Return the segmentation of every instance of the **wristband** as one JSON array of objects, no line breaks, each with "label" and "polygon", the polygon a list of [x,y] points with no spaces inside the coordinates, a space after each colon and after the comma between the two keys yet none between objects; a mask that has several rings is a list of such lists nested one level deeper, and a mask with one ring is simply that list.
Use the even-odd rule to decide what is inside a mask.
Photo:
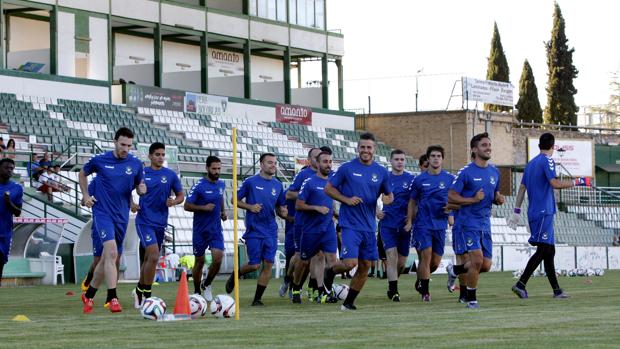
[{"label": "wristband", "polygon": [[520,214],[521,212],[521,208],[515,208],[514,211],[515,214]]}]

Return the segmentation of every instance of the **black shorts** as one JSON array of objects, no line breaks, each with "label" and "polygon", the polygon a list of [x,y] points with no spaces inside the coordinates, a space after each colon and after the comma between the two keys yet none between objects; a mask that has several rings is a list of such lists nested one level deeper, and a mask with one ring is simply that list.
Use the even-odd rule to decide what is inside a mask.
[{"label": "black shorts", "polygon": [[380,260],[385,260],[387,259],[386,254],[381,237],[381,234],[377,234],[377,243],[378,255]]}]

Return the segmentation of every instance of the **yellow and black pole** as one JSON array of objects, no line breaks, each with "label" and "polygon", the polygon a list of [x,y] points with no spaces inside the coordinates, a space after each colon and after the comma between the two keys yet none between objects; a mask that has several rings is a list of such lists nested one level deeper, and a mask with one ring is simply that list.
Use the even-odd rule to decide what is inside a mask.
[{"label": "yellow and black pole", "polygon": [[233,244],[234,248],[234,277],[235,285],[234,289],[235,307],[235,320],[239,320],[240,316],[239,301],[239,284],[238,280],[239,276],[238,274],[239,266],[238,243],[238,229],[237,186],[237,128],[232,128],[232,182],[233,210],[233,218],[234,240]]}]

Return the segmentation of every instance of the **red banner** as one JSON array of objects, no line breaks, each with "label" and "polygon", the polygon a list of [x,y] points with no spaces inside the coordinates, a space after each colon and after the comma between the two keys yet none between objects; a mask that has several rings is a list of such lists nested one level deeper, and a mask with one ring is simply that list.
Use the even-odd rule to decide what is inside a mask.
[{"label": "red banner", "polygon": [[285,123],[305,125],[312,125],[312,109],[308,107],[294,105],[282,104],[276,104],[276,121]]}]

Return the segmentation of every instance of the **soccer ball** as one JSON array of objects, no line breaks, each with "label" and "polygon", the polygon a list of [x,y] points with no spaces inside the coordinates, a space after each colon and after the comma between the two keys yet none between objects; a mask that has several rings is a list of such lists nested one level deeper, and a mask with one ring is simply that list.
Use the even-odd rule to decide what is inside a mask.
[{"label": "soccer ball", "polygon": [[206,300],[201,295],[195,294],[189,296],[190,311],[192,319],[197,319],[203,316],[207,313],[208,309],[208,305]]},{"label": "soccer ball", "polygon": [[217,295],[210,304],[209,308],[211,314],[218,318],[229,318],[235,316],[235,300],[231,297],[227,295]]},{"label": "soccer ball", "polygon": [[333,285],[334,295],[340,300],[345,300],[348,294],[349,290],[349,286],[344,284],[335,284],[337,285]]},{"label": "soccer ball", "polygon": [[604,274],[604,269],[598,268],[594,270],[596,276],[603,276]]},{"label": "soccer ball", "polygon": [[140,309],[141,314],[145,319],[154,320],[158,320],[163,319],[166,311],[166,304],[163,299],[156,297],[152,297],[144,300],[142,305]]},{"label": "soccer ball", "polygon": [[585,275],[588,277],[594,276],[595,275],[595,271],[592,269],[587,269]]}]

